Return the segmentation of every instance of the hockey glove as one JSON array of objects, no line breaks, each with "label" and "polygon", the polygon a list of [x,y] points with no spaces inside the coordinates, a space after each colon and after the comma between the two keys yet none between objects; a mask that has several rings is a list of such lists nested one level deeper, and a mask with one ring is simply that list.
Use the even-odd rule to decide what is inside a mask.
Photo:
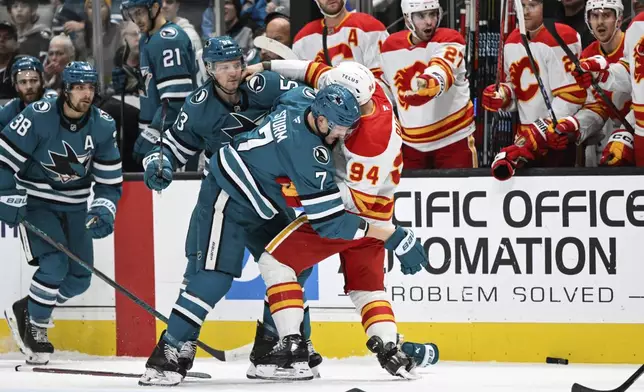
[{"label": "hockey glove", "polygon": [[300,200],[295,186],[291,180],[287,177],[277,177],[276,182],[281,185],[282,195],[286,202],[287,206],[294,208],[303,207]]},{"label": "hockey glove", "polygon": [[580,133],[579,131],[580,127],[579,121],[573,116],[569,116],[558,120],[556,127],[549,127],[546,136],[548,148],[555,150],[565,150],[570,143],[576,143],[579,137]]},{"label": "hockey glove", "polygon": [[417,241],[413,231],[397,226],[395,231],[384,244],[385,248],[389,250],[393,250],[401,263],[401,270],[405,275],[418,273],[424,267],[428,265],[428,257],[420,241]]},{"label": "hockey glove", "polygon": [[495,85],[490,85],[485,88],[483,92],[482,106],[487,110],[493,112],[497,112],[504,109],[509,106],[511,102],[512,92],[511,86],[505,83],[499,83],[499,89],[497,92]]},{"label": "hockey glove", "polygon": [[160,162],[159,146],[152,150],[145,158],[143,163],[144,169],[144,182],[149,189],[156,191],[160,191],[165,189],[169,186],[173,179],[173,167],[167,156],[163,155],[163,162]]},{"label": "hockey glove", "polygon": [[91,203],[86,219],[86,227],[90,232],[92,238],[97,239],[105,238],[113,232],[114,228],[114,223],[116,211],[116,206],[111,200],[103,198],[97,198]]},{"label": "hockey glove", "polygon": [[551,121],[548,119],[538,119],[535,121],[526,127],[526,126],[519,127],[515,139],[514,144],[520,147],[525,147],[537,156],[542,156],[546,154],[548,146],[547,143],[547,133],[551,126]]},{"label": "hockey glove", "polygon": [[590,88],[592,85],[592,78],[601,83],[606,81],[609,75],[609,64],[605,57],[597,55],[585,59],[581,59],[580,62],[581,69],[575,68],[572,73],[576,80],[578,85],[586,89]]},{"label": "hockey glove", "polygon": [[428,97],[430,100],[440,95],[444,92],[446,83],[441,75],[437,74],[431,74],[431,75],[423,73],[416,78],[417,95]]},{"label": "hockey glove", "polygon": [[435,344],[431,343],[422,344],[418,343],[408,342],[404,342],[401,346],[401,350],[409,356],[413,358],[417,366],[421,368],[436,364],[439,359],[439,352],[438,348]]},{"label": "hockey glove", "polygon": [[112,85],[115,93],[120,94],[125,91],[127,80],[127,75],[124,69],[120,67],[116,67],[118,68],[113,68],[112,73]]},{"label": "hockey glove", "polygon": [[158,130],[148,127],[140,133],[135,142],[133,150],[133,156],[134,160],[138,163],[142,163],[143,160],[149,153],[153,148],[159,144],[160,134]]},{"label": "hockey glove", "polygon": [[618,129],[612,133],[605,148],[604,149],[600,160],[599,165],[604,166],[634,166],[635,162],[634,147],[634,139],[632,134],[624,129]]},{"label": "hockey glove", "polygon": [[503,181],[507,180],[513,176],[516,169],[521,167],[528,162],[534,160],[534,155],[525,147],[520,147],[515,145],[511,145],[502,149],[496,156],[494,161],[491,167],[493,176],[498,180]]},{"label": "hockey glove", "polygon": [[25,190],[9,189],[0,191],[0,220],[12,228],[22,222],[26,216],[27,212],[27,195]]}]

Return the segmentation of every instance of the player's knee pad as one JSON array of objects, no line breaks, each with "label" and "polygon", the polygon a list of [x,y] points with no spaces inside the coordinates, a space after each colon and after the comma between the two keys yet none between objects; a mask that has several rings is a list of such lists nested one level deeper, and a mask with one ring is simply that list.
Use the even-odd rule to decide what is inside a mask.
[{"label": "player's knee pad", "polygon": [[39,256],[39,266],[33,277],[44,283],[53,285],[60,286],[66,277],[69,269],[69,261],[67,256],[60,252],[52,252]]},{"label": "player's knee pad", "polygon": [[267,252],[264,252],[261,256],[258,262],[259,269],[267,287],[269,288],[274,285],[283,283],[294,282],[298,281],[294,270],[290,267],[280,262]]},{"label": "player's knee pad", "polygon": [[349,295],[356,308],[356,311],[361,315],[363,328],[368,336],[378,336],[385,342],[397,342],[397,329],[393,310],[387,297],[387,293],[383,291],[351,291]]},{"label": "player's knee pad", "polygon": [[70,275],[66,276],[61,286],[60,291],[60,297],[58,302],[64,302],[68,299],[79,295],[85,292],[90,286],[92,277],[90,273],[86,275]]}]

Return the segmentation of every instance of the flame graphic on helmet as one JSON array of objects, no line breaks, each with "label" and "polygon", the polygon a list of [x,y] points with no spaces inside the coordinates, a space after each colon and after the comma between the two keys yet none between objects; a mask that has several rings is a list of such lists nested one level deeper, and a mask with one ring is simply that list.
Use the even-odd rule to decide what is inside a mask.
[{"label": "flame graphic on helmet", "polygon": [[633,76],[635,83],[639,83],[644,77],[644,35],[639,41],[635,47],[633,53],[634,61]]},{"label": "flame graphic on helmet", "polygon": [[417,60],[414,64],[397,72],[394,77],[394,83],[397,90],[397,98],[400,105],[405,111],[411,106],[421,106],[430,101],[431,97],[418,95],[417,92],[413,91],[412,81],[428,67],[428,64],[418,61]]}]

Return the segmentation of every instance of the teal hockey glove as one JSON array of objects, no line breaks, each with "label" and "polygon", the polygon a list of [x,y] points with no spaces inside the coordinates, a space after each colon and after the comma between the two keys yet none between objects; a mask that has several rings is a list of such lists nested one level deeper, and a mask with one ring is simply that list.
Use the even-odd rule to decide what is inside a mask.
[{"label": "teal hockey glove", "polygon": [[160,158],[157,147],[150,152],[145,158],[143,162],[144,170],[144,182],[148,188],[155,191],[159,191],[163,190],[169,186],[173,179],[173,166],[166,156],[163,157],[163,162],[160,162]]},{"label": "teal hockey glove", "polygon": [[86,227],[90,232],[93,239],[100,239],[106,237],[112,233],[114,229],[114,225],[116,210],[115,204],[110,200],[103,198],[97,198],[92,203],[88,212],[86,220]]},{"label": "teal hockey glove", "polygon": [[385,241],[385,248],[389,250],[393,250],[401,263],[401,270],[405,275],[418,273],[424,267],[428,266],[428,258],[422,245],[417,241],[413,231],[397,226],[395,231],[387,241]]},{"label": "teal hockey glove", "polygon": [[0,190],[0,220],[12,228],[19,224],[25,217],[27,213],[27,196],[25,190],[9,189],[9,190]]}]

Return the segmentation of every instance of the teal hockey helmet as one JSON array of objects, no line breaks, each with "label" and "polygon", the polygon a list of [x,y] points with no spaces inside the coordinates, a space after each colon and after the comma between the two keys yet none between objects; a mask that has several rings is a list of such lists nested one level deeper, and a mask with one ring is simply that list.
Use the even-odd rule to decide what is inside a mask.
[{"label": "teal hockey helmet", "polygon": [[314,101],[311,106],[311,112],[315,117],[324,116],[329,123],[330,130],[333,130],[334,126],[338,126],[353,127],[356,122],[360,119],[360,111],[358,102],[354,95],[346,88],[338,84],[330,84],[317,93]]}]

